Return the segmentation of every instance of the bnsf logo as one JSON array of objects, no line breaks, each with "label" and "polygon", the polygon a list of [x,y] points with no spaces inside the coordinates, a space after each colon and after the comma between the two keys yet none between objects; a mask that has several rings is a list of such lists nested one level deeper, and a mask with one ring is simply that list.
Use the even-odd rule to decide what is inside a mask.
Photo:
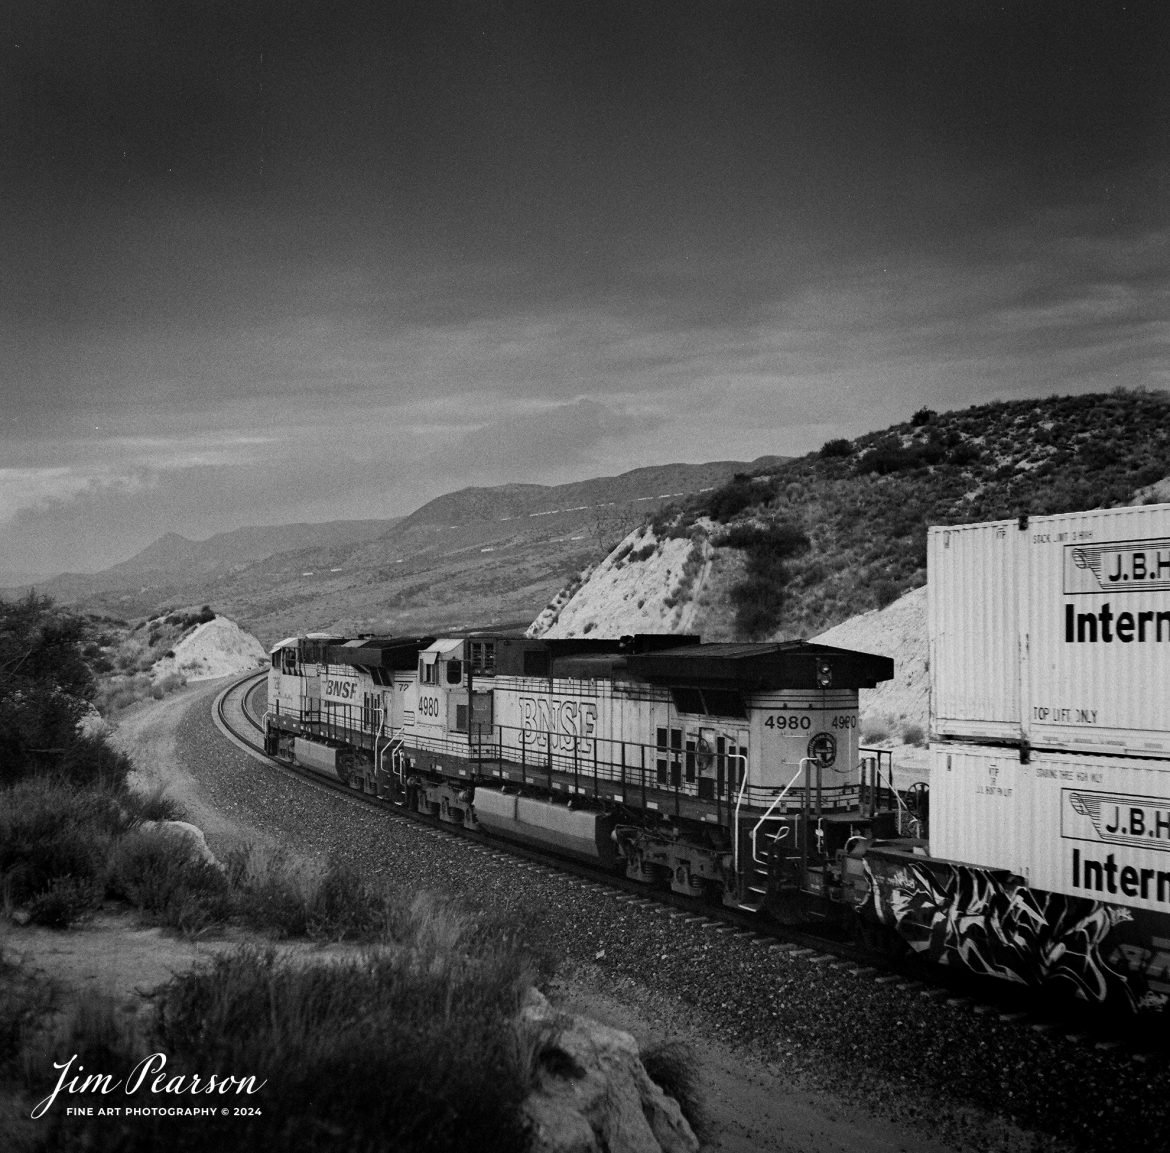
[{"label": "bnsf logo", "polygon": [[430,717],[438,718],[440,714],[440,703],[438,697],[424,696],[419,698],[418,709],[419,714]]},{"label": "bnsf logo", "polygon": [[327,678],[325,692],[326,699],[349,700],[355,698],[357,694],[357,686],[356,682]]}]

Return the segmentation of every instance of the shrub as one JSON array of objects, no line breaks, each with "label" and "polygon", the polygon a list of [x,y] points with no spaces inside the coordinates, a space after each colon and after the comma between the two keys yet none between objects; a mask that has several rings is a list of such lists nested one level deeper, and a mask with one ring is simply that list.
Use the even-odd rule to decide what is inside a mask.
[{"label": "shrub", "polygon": [[901,595],[898,585],[890,580],[879,580],[872,585],[872,592],[875,604],[878,609],[883,609],[898,599]]},{"label": "shrub", "polygon": [[381,890],[366,883],[353,868],[338,861],[331,861],[310,896],[307,908],[307,935],[314,939],[335,941],[376,939],[384,933],[388,919],[388,900]]},{"label": "shrub", "polygon": [[827,458],[844,458],[853,454],[853,445],[849,440],[842,438],[837,438],[825,442],[820,451],[821,456]]},{"label": "shrub", "polygon": [[906,448],[896,445],[887,445],[872,449],[859,458],[856,467],[859,474],[875,473],[881,477],[897,472],[921,468],[927,463],[921,448]]},{"label": "shrub", "polygon": [[920,748],[924,746],[926,742],[925,733],[923,728],[920,724],[913,722],[907,722],[902,727],[902,739],[904,743]]},{"label": "shrub", "polygon": [[211,924],[226,921],[232,910],[229,882],[221,871],[201,857],[184,835],[163,829],[135,830],[122,839],[114,850],[110,886],[114,895],[120,896],[161,923],[188,933],[201,931]]},{"label": "shrub", "polygon": [[230,853],[226,865],[227,878],[235,894],[235,908],[250,924],[283,937],[307,937],[317,940],[377,941],[385,938],[395,920],[394,904],[382,887],[366,882],[352,867],[334,859],[322,869],[294,865],[286,853],[258,854],[250,847]]},{"label": "shrub", "polygon": [[128,790],[125,797],[125,807],[135,822],[184,820],[186,815],[181,803],[166,794],[165,786],[159,785],[147,794]]},{"label": "shrub", "polygon": [[236,895],[236,907],[246,921],[264,932],[287,937],[303,937],[307,935],[309,894],[313,882],[307,869],[293,867],[287,854],[283,851],[259,856],[252,847],[229,852],[225,865],[230,884]]},{"label": "shrub", "polygon": [[47,888],[33,895],[27,902],[27,910],[33,923],[56,929],[64,929],[87,916],[101,904],[104,895],[102,884],[95,878],[77,878],[71,875],[53,877]]},{"label": "shrub", "polygon": [[0,781],[11,782],[29,774],[46,771],[75,738],[77,725],[87,711],[93,692],[93,675],[82,649],[88,641],[88,626],[79,618],[56,608],[51,600],[32,594],[14,603],[0,599]]},{"label": "shrub", "polygon": [[912,426],[917,427],[929,424],[934,421],[937,416],[937,412],[927,407],[923,407],[918,410],[912,415],[911,422]]},{"label": "shrub", "polygon": [[63,781],[40,778],[23,781],[0,794],[0,877],[8,900],[24,905],[43,895],[45,910],[80,910],[79,901],[95,907],[104,894],[113,840],[130,826],[131,818],[114,794],[96,789],[75,790]]},{"label": "shrub", "polygon": [[737,473],[731,480],[707,495],[706,502],[706,513],[717,523],[726,523],[752,505],[767,501],[770,497],[762,487],[756,485],[747,474]]}]

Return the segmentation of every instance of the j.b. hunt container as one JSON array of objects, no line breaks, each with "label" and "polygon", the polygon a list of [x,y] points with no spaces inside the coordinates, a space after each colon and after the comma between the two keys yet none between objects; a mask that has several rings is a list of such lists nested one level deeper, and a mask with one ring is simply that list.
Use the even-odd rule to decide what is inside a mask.
[{"label": "j.b. hunt container", "polygon": [[1163,913],[1170,913],[1170,760],[1047,752],[1034,752],[1025,764],[1013,749],[954,743],[931,746],[930,856],[1005,871],[1021,877],[1030,888]]},{"label": "j.b. hunt container", "polygon": [[1019,743],[1037,749],[1147,757],[1170,757],[1170,709],[1166,708],[1170,652],[1170,505],[1161,504],[930,529],[928,540],[931,725],[935,739]]}]

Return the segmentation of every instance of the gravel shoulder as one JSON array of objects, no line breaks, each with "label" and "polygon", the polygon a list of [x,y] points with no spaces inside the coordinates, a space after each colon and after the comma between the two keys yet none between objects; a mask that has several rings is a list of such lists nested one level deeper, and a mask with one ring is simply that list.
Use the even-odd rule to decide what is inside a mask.
[{"label": "gravel shoulder", "polygon": [[[553,976],[550,993],[566,1008],[626,1029],[643,1041],[681,1037],[695,1045],[717,1137],[711,1148],[726,1153],[824,1153],[839,1149],[911,1153],[1062,1151],[1068,1149],[1165,1149],[1166,1144],[1136,1141],[1115,1121],[1165,1093],[1166,1070],[1149,1068],[1139,1080],[1110,1053],[1061,1052],[1062,1042],[952,1010],[938,1004],[660,916],[650,916],[561,874],[520,868],[501,855],[469,848],[444,834],[387,817],[346,796],[322,792],[252,759],[219,736],[210,714],[220,682],[189,688],[175,697],[142,703],[122,720],[118,740],[134,756],[147,786],[161,784],[184,805],[218,854],[245,842],[284,844],[311,858],[341,857],[373,879],[460,895],[513,924]],[[156,969],[135,979],[132,955],[153,966],[178,962],[216,944],[179,941],[123,925],[110,927],[118,960],[104,968],[127,996],[155,981]],[[1079,1103],[1113,1139],[1065,1143],[1006,1119],[1050,1116],[1055,1130],[1065,1101]],[[95,959],[94,926],[73,934],[49,934],[54,952],[37,956],[46,969],[76,945]]]}]

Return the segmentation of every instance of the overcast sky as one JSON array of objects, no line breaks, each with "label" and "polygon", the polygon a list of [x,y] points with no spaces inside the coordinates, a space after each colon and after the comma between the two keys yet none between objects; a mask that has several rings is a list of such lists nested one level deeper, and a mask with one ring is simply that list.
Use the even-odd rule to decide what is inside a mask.
[{"label": "overcast sky", "polygon": [[563,481],[656,463],[796,454],[906,418],[914,409],[1167,382],[1170,5],[854,0],[405,3],[226,0],[12,0],[4,6],[0,102],[0,570],[98,569],[128,556],[168,529],[196,538],[244,524],[402,515],[439,493],[470,484]]}]

